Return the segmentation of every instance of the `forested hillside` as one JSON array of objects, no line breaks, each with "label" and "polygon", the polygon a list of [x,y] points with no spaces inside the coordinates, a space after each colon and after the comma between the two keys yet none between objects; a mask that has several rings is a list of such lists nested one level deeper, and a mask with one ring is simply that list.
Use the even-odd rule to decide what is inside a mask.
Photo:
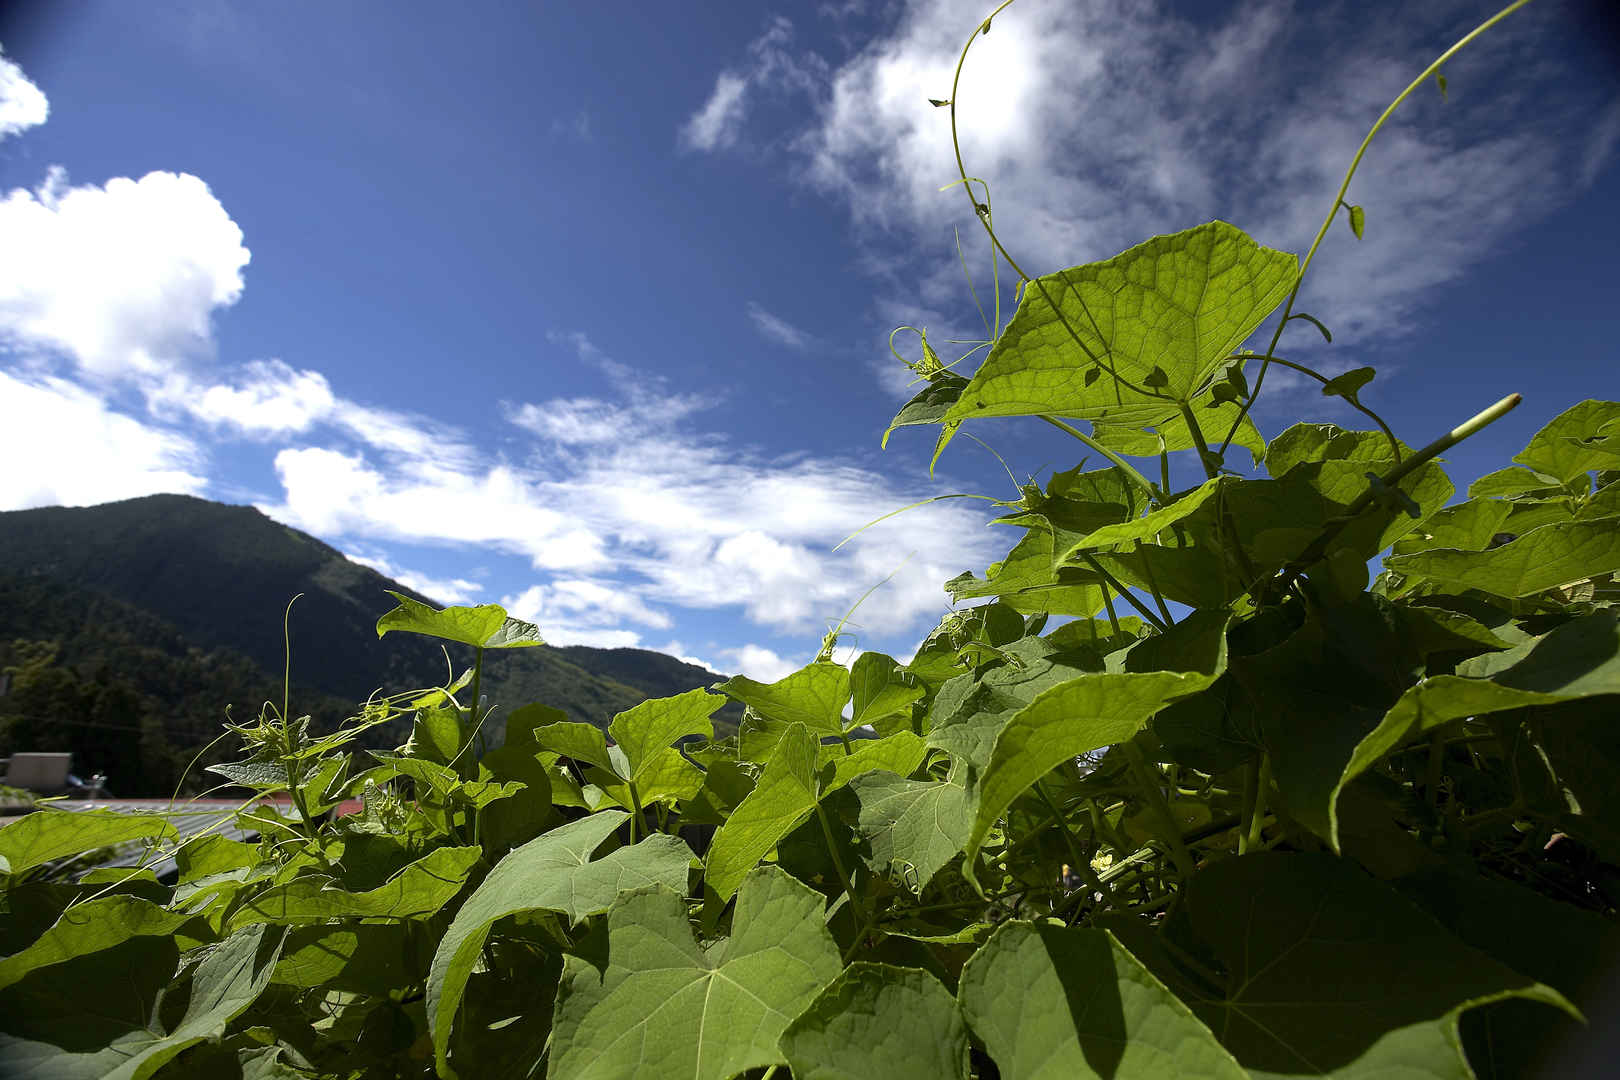
[{"label": "forested hillside", "polygon": [[[284,657],[283,614],[291,597],[302,593],[290,617],[292,710],[333,724],[376,689],[435,685],[445,680],[445,655],[435,643],[402,635],[378,640],[375,620],[393,605],[388,589],[431,601],[304,533],[278,524],[252,507],[226,505],[188,496],[161,495],[84,508],[48,508],[0,513],[0,667],[14,667],[11,693],[0,700],[0,750],[73,749],[79,769],[108,771],[119,794],[156,793],[178,775],[175,755],[188,756],[218,734],[227,703],[238,718],[268,698],[280,702]],[[542,648],[490,658],[483,685],[492,702],[508,707],[543,699],[576,719],[601,724],[642,700],[709,685],[725,677],[645,649]],[[500,735],[504,709],[493,716],[491,735]],[[451,651],[458,668],[471,659]]]}]

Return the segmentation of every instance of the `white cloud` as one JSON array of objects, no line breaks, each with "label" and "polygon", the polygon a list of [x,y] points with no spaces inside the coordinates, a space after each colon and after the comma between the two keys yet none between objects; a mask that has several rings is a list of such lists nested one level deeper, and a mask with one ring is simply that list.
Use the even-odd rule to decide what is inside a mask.
[{"label": "white cloud", "polygon": [[681,130],[681,140],[684,145],[697,150],[710,151],[732,145],[737,139],[737,127],[744,114],[744,97],[748,84],[745,78],[723,71],[717,78],[714,88],[704,106],[691,116]]},{"label": "white cloud", "polygon": [[42,90],[27,77],[16,63],[0,55],[0,140],[45,123],[49,113],[48,99]]},{"label": "white cloud", "polygon": [[801,350],[809,348],[814,342],[813,336],[764,308],[755,301],[749,301],[746,309],[749,318],[759,332],[767,339],[794,349]]},{"label": "white cloud", "polygon": [[346,558],[360,565],[366,566],[424,596],[443,604],[466,604],[478,602],[478,595],[484,588],[482,584],[462,578],[437,578],[398,566],[382,555],[344,552]]},{"label": "white cloud", "polygon": [[739,144],[751,103],[763,95],[778,96],[788,92],[813,92],[826,78],[827,64],[816,53],[792,51],[793,23],[785,17],[775,15],[768,22],[765,30],[748,46],[746,63],[740,69],[723,71],[717,75],[714,87],[704,104],[688,118],[679,131],[679,141],[685,148],[708,152],[730,148]]},{"label": "white cloud", "polygon": [[203,455],[195,444],[179,434],[155,428],[112,410],[95,395],[65,380],[49,377],[31,381],[0,371],[0,401],[5,401],[5,418],[0,430],[0,511],[54,505],[81,506],[160,493],[196,494],[204,490]]},{"label": "white cloud", "polygon": [[[1164,3],[1083,0],[1010,9],[974,41],[955,99],[967,173],[989,179],[998,234],[1026,271],[1036,274],[1110,256],[1153,235],[1221,217],[1247,230],[1264,244],[1304,253],[1358,144],[1382,108],[1438,51],[1477,23],[1477,11],[1461,1],[1408,6],[1373,26],[1334,6],[1237,5],[1214,21],[1185,19]],[[1450,102],[1425,87],[1375,141],[1349,193],[1368,213],[1367,239],[1357,244],[1342,224],[1329,233],[1301,300],[1333,329],[1337,346],[1413,331],[1430,294],[1596,179],[1620,135],[1620,116],[1597,88],[1572,88],[1567,70],[1532,58],[1557,54],[1558,13],[1530,11],[1507,20],[1449,63]],[[866,266],[883,284],[876,306],[890,312],[957,311],[956,328],[978,327],[955,257],[951,226],[959,225],[974,274],[987,278],[988,249],[963,191],[939,189],[956,178],[949,113],[926,100],[948,98],[963,41],[985,13],[977,0],[910,0],[836,68],[793,45],[773,24],[736,70],[749,86],[727,114],[728,131],[741,131],[775,91],[809,119],[790,139],[813,186],[844,203],[867,249]],[[1305,330],[1288,342],[1312,346]]]},{"label": "white cloud", "polygon": [[875,526],[835,554],[833,545],[868,522],[927,494],[836,459],[801,455],[778,459],[726,444],[687,421],[701,403],[671,394],[664,379],[617,365],[581,336],[557,335],[553,340],[588,357],[608,374],[612,391],[597,398],[508,404],[508,421],[541,437],[530,460],[487,466],[471,462],[432,464],[322,447],[284,448],[274,462],[285,496],[265,513],[319,535],[373,542],[396,540],[493,550],[523,556],[543,576],[502,603],[537,620],[549,637],[570,642],[632,644],[645,629],[670,629],[669,607],[696,609],[739,608],[754,624],[815,641],[872,584],[901,569],[854,621],[869,640],[912,633],[936,621],[947,605],[940,583],[965,569],[982,570],[1006,542],[983,528],[984,515],[960,502],[932,504]]},{"label": "white cloud", "polygon": [[736,672],[758,682],[767,683],[774,682],[800,669],[804,664],[784,658],[771,649],[754,644],[748,644],[738,648],[721,650],[721,655],[727,659]]},{"label": "white cloud", "polygon": [[14,188],[0,203],[0,335],[19,348],[64,353],[84,370],[98,376],[154,375],[210,347],[212,312],[235,303],[243,289],[242,268],[250,261],[241,231],[202,180],[188,174],[152,172],[140,179],[114,178],[102,186],[69,187],[62,171],[55,169],[35,191]]}]

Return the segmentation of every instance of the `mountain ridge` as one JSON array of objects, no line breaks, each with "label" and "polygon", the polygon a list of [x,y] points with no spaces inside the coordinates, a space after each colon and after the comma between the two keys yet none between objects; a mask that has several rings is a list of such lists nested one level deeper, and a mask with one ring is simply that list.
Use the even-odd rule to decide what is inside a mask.
[{"label": "mountain ridge", "polygon": [[[377,639],[375,621],[395,604],[387,589],[433,604],[431,598],[347,557],[326,542],[268,517],[255,507],[215,502],[195,496],[164,494],[84,507],[50,507],[0,512],[0,573],[23,579],[41,578],[99,592],[156,616],[199,647],[233,649],[279,677],[284,660],[282,616],[291,597],[303,594],[291,609],[288,630],[293,681],[325,694],[361,701],[378,689],[389,692],[441,684],[447,670],[439,642],[406,633]],[[726,676],[651,650],[543,647],[486,653],[484,687],[502,713],[535,700],[564,710],[571,718],[605,726],[611,716],[649,697],[664,696],[723,681]],[[471,650],[450,646],[458,668],[471,662]]]}]

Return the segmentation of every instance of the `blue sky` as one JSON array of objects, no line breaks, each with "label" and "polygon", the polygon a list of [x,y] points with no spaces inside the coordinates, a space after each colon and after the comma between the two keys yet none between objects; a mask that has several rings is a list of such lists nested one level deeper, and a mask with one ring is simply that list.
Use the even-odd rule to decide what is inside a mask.
[{"label": "blue sky", "polygon": [[[930,431],[878,436],[909,390],[885,342],[895,325],[927,326],[932,341],[985,336],[954,252],[953,226],[983,293],[990,256],[954,178],[944,97],[962,40],[989,8],[956,0],[824,4],[586,5],[12,3],[0,21],[0,509],[88,504],[170,490],[254,505],[445,602],[502,602],[560,643],[636,645],[771,679],[810,659],[824,630],[866,589],[902,567],[855,618],[857,644],[905,656],[946,610],[943,580],[1001,557],[1017,537],[983,528],[986,503],[952,500],[893,519],[835,553],[832,545],[873,517],[932,493],[1014,494],[1001,465],[969,440],[958,440],[929,478]],[[1450,457],[1460,483],[1505,463],[1535,428],[1579,399],[1616,395],[1616,282],[1620,280],[1620,55],[1599,4],[1539,0],[1448,65],[1449,100],[1419,92],[1370,151],[1349,197],[1367,208],[1366,239],[1330,231],[1299,303],[1334,330],[1332,346],[1295,322],[1278,352],[1334,372],[1371,363],[1381,374],[1364,395],[1408,441],[1420,444],[1510,391],[1527,395],[1520,411]],[[1109,256],[1150,236],[1222,217],[1273,247],[1304,252],[1358,141],[1389,99],[1439,51],[1495,10],[1491,4],[1189,4],[1020,0],[974,48],[959,101],[969,171],[990,180],[999,232],[1024,267],[1038,274]],[[988,421],[976,429],[1023,477],[1076,461],[1075,447],[1031,422]],[[1311,387],[1273,374],[1256,418],[1269,437],[1297,418],[1351,422]]]}]

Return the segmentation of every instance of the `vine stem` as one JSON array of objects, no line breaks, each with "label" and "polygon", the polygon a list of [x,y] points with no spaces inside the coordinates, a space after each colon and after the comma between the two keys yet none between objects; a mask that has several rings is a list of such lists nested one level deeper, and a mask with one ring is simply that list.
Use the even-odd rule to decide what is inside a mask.
[{"label": "vine stem", "polygon": [[[1116,591],[1147,621],[1161,632],[1167,632],[1168,626],[1144,605],[1111,574],[1097,562],[1090,552],[1083,552],[1082,557],[1091,569],[1101,577],[1106,585],[1111,587]],[[1105,590],[1105,601],[1115,633],[1119,632],[1117,621],[1111,601],[1107,599],[1107,594]]]},{"label": "vine stem", "polygon": [[1094,438],[1085,434],[1068,423],[1048,415],[1040,415],[1040,419],[1069,434],[1107,459],[1129,479],[1146,493],[1151,501],[1158,502],[1158,493],[1153,484],[1118,454],[1103,445]]},{"label": "vine stem", "polygon": [[872,930],[873,922],[857,895],[838,849],[836,840],[822,803],[818,800],[814,809],[827,843],[830,856],[842,887],[856,915],[858,926],[856,937],[843,957],[843,962],[846,967]]},{"label": "vine stem", "polygon": [[1424,85],[1456,54],[1490,28],[1532,1],[1515,0],[1460,39],[1433,61],[1397,96],[1378,118],[1360,144],[1335,195],[1331,208],[1311,244],[1266,351],[1252,391],[1247,400],[1240,406],[1239,413],[1221,446],[1221,453],[1225,452],[1253,402],[1257,399],[1275,348],[1290,317],[1303,280],[1322,241],[1344,202],[1349,186],[1372,140],[1404,101],[1420,87]]},{"label": "vine stem", "polygon": [[1337,516],[1307,549],[1281,572],[1284,584],[1290,582],[1307,567],[1321,559],[1332,540],[1357,517],[1371,506],[1381,488],[1392,488],[1413,471],[1453,446],[1504,416],[1522,402],[1522,394],[1515,393],[1504,398],[1435,440],[1393,468],[1376,483],[1370,485],[1342,514]]}]

